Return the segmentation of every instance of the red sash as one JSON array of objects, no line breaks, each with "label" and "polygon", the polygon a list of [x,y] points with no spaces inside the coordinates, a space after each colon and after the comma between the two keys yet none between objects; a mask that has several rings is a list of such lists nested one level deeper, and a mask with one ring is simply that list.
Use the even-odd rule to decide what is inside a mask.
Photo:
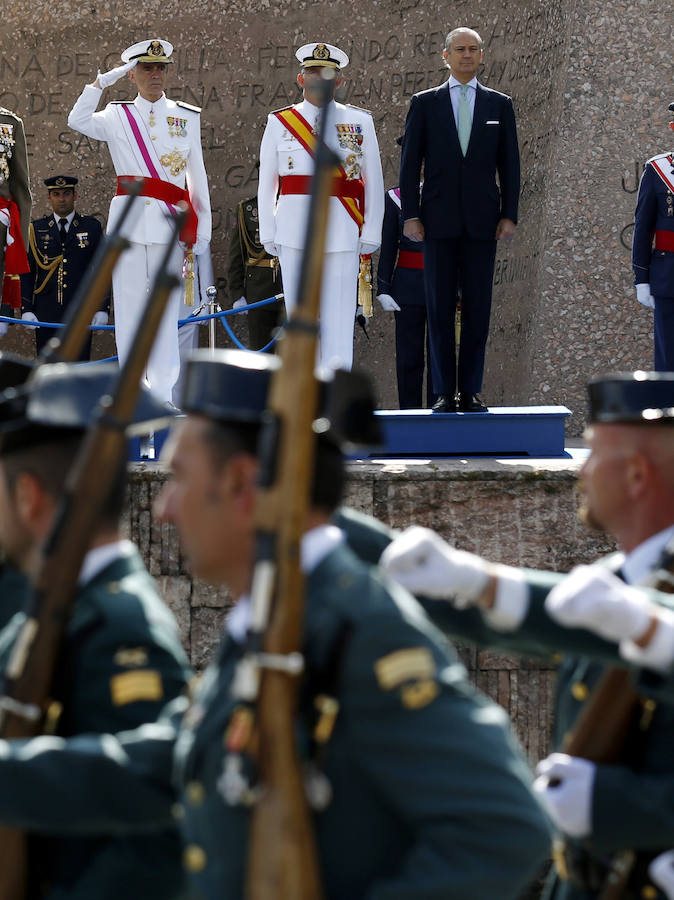
[{"label": "red sash", "polygon": [[[361,179],[348,181],[344,167],[338,165],[335,181],[344,182],[338,193],[333,190],[333,195],[337,197],[349,215],[358,226],[359,234],[361,233],[364,220],[364,185]],[[300,143],[313,159],[315,155],[317,138],[306,119],[294,108],[289,108],[273,113],[284,126]],[[355,191],[347,187],[347,184],[360,184],[358,196],[351,196]]]},{"label": "red sash", "polygon": [[423,251],[418,251],[400,250],[396,264],[398,268],[416,269],[423,270],[424,268],[424,262]]},{"label": "red sash", "polygon": [[4,248],[5,254],[4,276],[2,288],[2,302],[16,309],[21,308],[21,292],[19,276],[30,271],[28,259],[21,231],[20,213],[17,204],[13,201],[0,196],[0,209],[7,210],[10,220],[8,230],[8,236],[14,240]]},{"label": "red sash", "polygon": [[674,231],[660,230],[655,230],[655,249],[663,251],[674,252]]},{"label": "red sash", "polygon": [[[196,241],[198,221],[198,216],[190,200],[188,191],[162,179],[156,178],[144,177],[140,195],[153,198],[174,205],[181,201],[185,202],[188,207],[188,217],[180,233],[180,239],[187,244],[194,244]],[[117,188],[116,195],[128,195],[130,185],[138,183],[138,176],[123,175],[117,177]]]}]

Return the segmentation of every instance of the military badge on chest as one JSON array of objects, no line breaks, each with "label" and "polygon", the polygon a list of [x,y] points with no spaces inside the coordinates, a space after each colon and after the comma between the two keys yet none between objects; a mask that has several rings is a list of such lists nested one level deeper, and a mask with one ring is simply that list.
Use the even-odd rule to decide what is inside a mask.
[{"label": "military badge on chest", "polygon": [[89,246],[89,239],[88,232],[76,232],[76,238],[78,242],[78,246],[81,250]]},{"label": "military badge on chest", "polygon": [[172,137],[187,137],[187,119],[179,118],[171,116],[167,116],[167,122],[169,130],[169,135]]},{"label": "military badge on chest", "polygon": [[674,195],[668,189],[666,197],[667,211],[667,216],[670,217],[674,216]]},{"label": "military badge on chest", "polygon": [[175,150],[170,153],[164,154],[160,159],[162,166],[167,167],[173,176],[176,176],[183,172],[187,164],[187,158],[185,154],[177,150]]},{"label": "military badge on chest", "polygon": [[344,161],[344,167],[346,174],[348,180],[357,180],[361,175],[361,161],[363,153],[362,147],[363,139],[362,127],[356,124],[338,123],[336,126],[339,142],[340,149],[350,151]]},{"label": "military badge on chest", "polygon": [[9,177],[9,161],[12,157],[14,144],[15,144],[13,133],[14,125],[3,123],[0,126],[0,184],[5,182]]}]

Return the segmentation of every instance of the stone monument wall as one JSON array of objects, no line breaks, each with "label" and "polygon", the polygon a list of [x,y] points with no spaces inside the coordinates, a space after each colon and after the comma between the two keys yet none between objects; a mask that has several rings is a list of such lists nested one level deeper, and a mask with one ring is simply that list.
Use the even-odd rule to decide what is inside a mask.
[{"label": "stone monument wall", "polygon": [[[145,2],[140,17],[138,5],[124,0],[82,4],[64,0],[57,15],[47,0],[35,0],[29,7],[15,7],[0,23],[0,104],[13,109],[25,119],[37,216],[47,212],[41,179],[56,172],[74,172],[80,177],[80,210],[105,218],[115,178],[106,147],[67,128],[67,114],[83,85],[93,80],[99,67],[104,71],[119,63],[119,51],[134,41],[159,34],[176,44],[176,63],[170,68],[167,95],[201,106],[204,155],[210,180],[213,211],[213,255],[221,301],[227,301],[225,252],[237,202],[257,191],[255,159],[268,112],[297,100],[295,48],[312,37],[336,43],[351,56],[340,99],[372,110],[378,132],[386,187],[397,184],[399,159],[395,138],[402,133],[411,94],[442,82],[447,74],[440,52],[448,29],[463,23],[479,29],[485,41],[485,64],[481,77],[486,85],[513,95],[518,116],[523,165],[522,224],[516,239],[498,249],[493,322],[485,389],[491,403],[528,401],[534,332],[545,240],[549,161],[553,158],[567,56],[567,33],[573,10],[573,0],[477,0],[469,4],[463,0],[378,0],[362,5],[349,0],[337,0],[328,8],[317,0],[271,2],[247,0],[178,3],[173,0]],[[392,316],[379,312],[370,326],[370,340],[357,336],[356,363],[375,373],[381,406],[396,407]],[[33,336],[16,327],[5,343],[13,349],[26,350]],[[106,91],[105,99],[123,99],[135,95],[127,78]],[[101,354],[112,350],[112,338],[96,341]]]},{"label": "stone monument wall", "polygon": [[[202,139],[211,188],[214,217],[213,253],[221,301],[227,303],[225,249],[236,203],[256,191],[255,160],[267,113],[297,99],[295,47],[312,38],[334,41],[351,55],[341,99],[372,110],[379,135],[386,187],[396,184],[399,160],[395,139],[402,131],[411,94],[442,82],[446,75],[440,54],[448,28],[465,23],[480,30],[485,42],[484,84],[512,95],[517,112],[522,158],[521,222],[516,238],[499,248],[495,274],[493,322],[486,367],[485,396],[490,403],[564,403],[575,411],[569,431],[581,433],[585,404],[582,386],[589,376],[611,369],[652,365],[652,314],[633,300],[629,254],[636,190],[644,160],[669,146],[666,105],[671,98],[671,8],[662,0],[624,4],[609,14],[599,0],[423,0],[374,0],[365,4],[336,0],[328,8],[317,0],[193,0],[189,3],[149,0],[140,8],[127,0],[82,3],[66,0],[56,9],[45,0],[36,1],[6,10],[0,25],[0,102],[24,117],[29,144],[36,216],[46,211],[42,178],[55,172],[76,172],[81,179],[80,208],[104,219],[115,183],[107,148],[67,128],[67,113],[84,84],[119,61],[119,51],[135,40],[158,33],[176,44],[176,59],[168,81],[168,95],[202,106]],[[370,340],[357,334],[356,363],[375,373],[381,407],[396,406],[392,316],[379,311],[370,327]],[[2,346],[26,351],[32,338],[16,327]],[[107,92],[106,99],[130,97],[130,84],[125,79]],[[96,341],[100,354],[111,351],[112,339]]]}]

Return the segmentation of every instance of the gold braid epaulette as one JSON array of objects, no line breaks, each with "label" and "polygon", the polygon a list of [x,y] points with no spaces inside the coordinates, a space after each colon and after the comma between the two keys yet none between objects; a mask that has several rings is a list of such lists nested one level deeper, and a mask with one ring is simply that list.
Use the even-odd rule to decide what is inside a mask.
[{"label": "gold braid epaulette", "polygon": [[42,270],[47,273],[39,287],[34,288],[34,295],[41,293],[63,260],[63,254],[57,256],[51,259],[44,254],[45,258],[50,261],[47,263],[42,263],[40,257],[41,255],[36,246],[34,228],[32,222],[29,225],[29,245],[37,266]]},{"label": "gold braid epaulette", "polygon": [[243,206],[245,201],[240,201],[237,212],[238,216],[239,233],[241,237],[241,241],[249,259],[254,259],[256,262],[263,259],[266,255],[266,251],[262,245],[260,250],[255,249],[257,245],[251,240],[246,227]]}]

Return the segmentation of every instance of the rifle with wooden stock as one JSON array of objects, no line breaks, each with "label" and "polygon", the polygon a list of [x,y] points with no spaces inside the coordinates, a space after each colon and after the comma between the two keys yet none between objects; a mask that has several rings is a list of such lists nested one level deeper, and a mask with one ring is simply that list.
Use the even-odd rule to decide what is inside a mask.
[{"label": "rifle with wooden stock", "polygon": [[[605,765],[618,764],[623,760],[624,750],[630,731],[638,719],[638,727],[645,729],[649,726],[656,705],[654,701],[643,697],[636,691],[631,671],[623,667],[612,666],[605,671],[578,716],[571,731],[565,738],[562,749],[567,754]],[[620,900],[626,890],[636,858],[635,852],[629,847],[614,855],[597,900]],[[667,545],[656,568],[642,585],[666,593],[674,593],[674,546]],[[564,857],[565,843],[557,840],[553,845],[553,853],[558,871],[565,868]]]},{"label": "rifle with wooden stock", "polygon": [[319,900],[323,896],[315,838],[296,739],[296,728],[304,614],[304,580],[300,567],[300,540],[305,529],[313,477],[316,434],[313,428],[320,390],[315,372],[321,281],[330,195],[337,157],[326,145],[326,113],[331,94],[332,70],[324,70],[324,91],[298,302],[287,324],[280,346],[281,366],[272,374],[266,422],[262,427],[259,446],[261,473],[256,513],[256,559],[252,590],[252,634],[258,636],[256,718],[259,741],[258,766],[260,787],[252,815],[246,883],[246,900]]},{"label": "rifle with wooden stock", "polygon": [[[113,390],[101,399],[95,422],[86,435],[66,482],[51,532],[43,549],[39,570],[31,584],[31,596],[26,608],[26,618],[11,653],[0,690],[0,737],[5,739],[33,737],[41,732],[49,711],[52,685],[65,631],[75,599],[78,577],[102,508],[106,501],[120,463],[126,453],[126,427],[132,419],[138,398],[142,376],[171,291],[178,285],[180,279],[167,271],[170,255],[186,214],[182,209],[174,218],[172,239],[167,247],[127,359],[120,371]],[[26,890],[26,847],[23,832],[0,828],[1,863],[0,868],[0,900],[22,900]]]}]

